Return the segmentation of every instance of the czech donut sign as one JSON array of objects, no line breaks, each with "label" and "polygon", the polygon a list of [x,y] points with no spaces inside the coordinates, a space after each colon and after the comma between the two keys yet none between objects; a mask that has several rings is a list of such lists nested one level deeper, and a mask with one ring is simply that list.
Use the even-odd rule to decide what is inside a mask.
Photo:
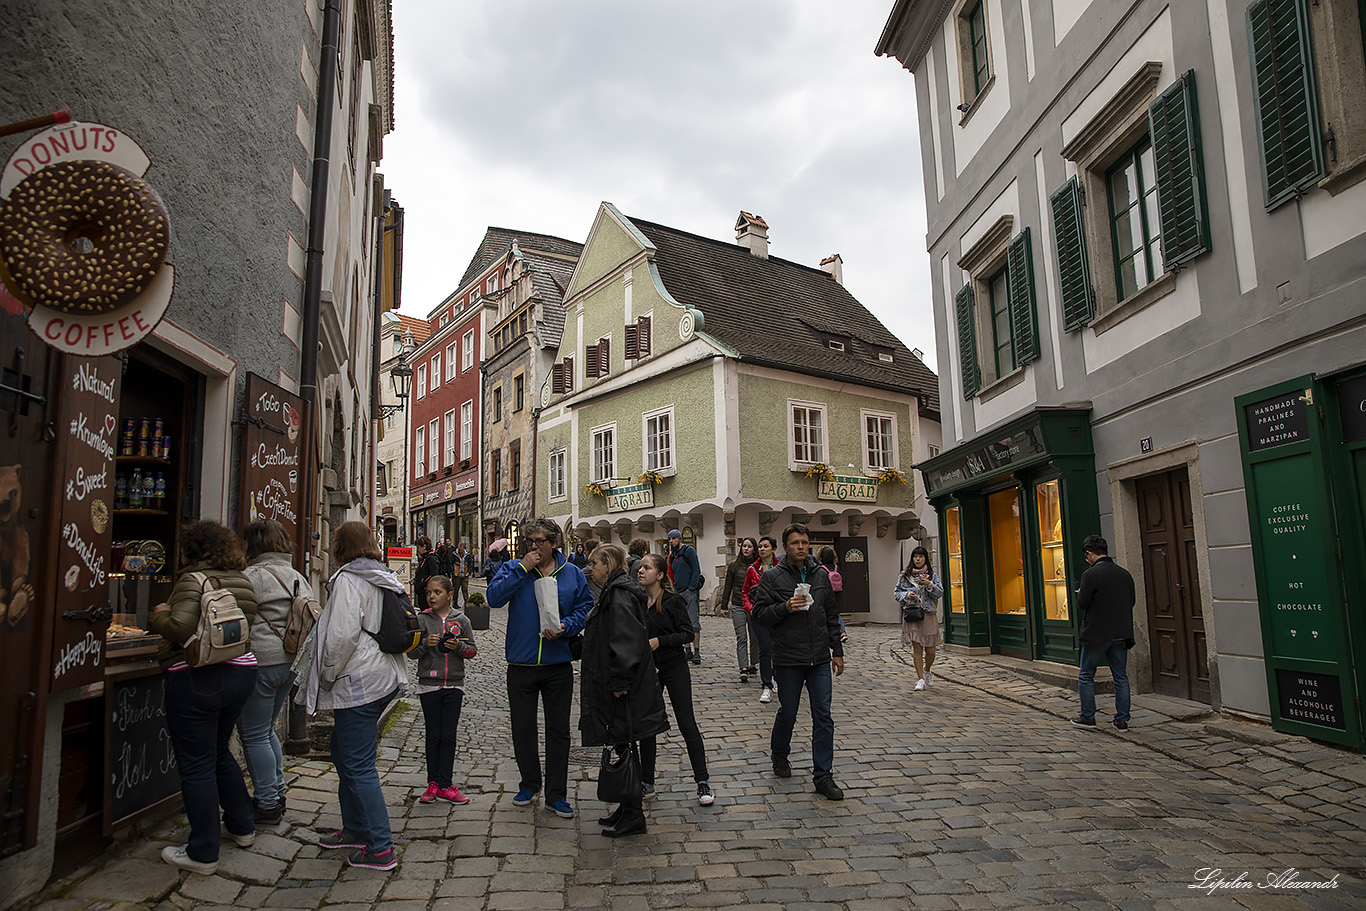
[{"label": "czech donut sign", "polygon": [[143,150],[123,132],[102,124],[70,122],[47,129],[26,140],[10,157],[0,177],[0,278],[16,301],[31,309],[28,324],[48,346],[76,355],[103,356],[127,349],[151,333],[167,311],[174,289],[174,269],[166,260],[170,242],[170,220],[156,191],[142,179],[152,163]]}]

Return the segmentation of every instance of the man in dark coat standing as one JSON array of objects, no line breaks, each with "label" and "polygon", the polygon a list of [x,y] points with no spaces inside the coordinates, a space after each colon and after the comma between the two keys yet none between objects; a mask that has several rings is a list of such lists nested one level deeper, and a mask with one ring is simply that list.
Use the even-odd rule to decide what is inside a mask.
[{"label": "man in dark coat standing", "polygon": [[1116,706],[1112,724],[1120,731],[1127,730],[1130,717],[1130,688],[1127,672],[1127,653],[1133,645],[1133,609],[1136,601],[1134,580],[1129,572],[1116,564],[1108,555],[1108,544],[1102,536],[1090,535],[1083,540],[1083,555],[1090,566],[1082,575],[1077,604],[1082,614],[1079,690],[1081,713],[1071,723],[1082,726],[1095,726],[1095,672],[1102,662],[1108,663],[1113,677]]},{"label": "man in dark coat standing", "polygon": [[[771,630],[774,672],[780,704],[771,735],[771,757],[775,776],[786,778],[792,775],[789,753],[803,687],[807,690],[813,724],[812,753],[814,785],[816,792],[831,800],[842,800],[843,794],[833,778],[834,726],[831,712],[833,677],[843,673],[844,663],[838,616],[827,570],[809,552],[809,530],[803,524],[791,524],[781,533],[786,556],[763,574],[754,594],[752,617],[755,623]],[[798,585],[810,586],[807,598],[795,593]]]}]

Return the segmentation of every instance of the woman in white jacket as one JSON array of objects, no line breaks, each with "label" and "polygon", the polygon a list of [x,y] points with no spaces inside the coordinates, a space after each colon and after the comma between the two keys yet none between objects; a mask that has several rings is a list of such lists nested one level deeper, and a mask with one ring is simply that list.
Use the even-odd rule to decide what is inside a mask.
[{"label": "woman in white jacket", "polygon": [[309,669],[301,696],[310,715],[318,709],[331,709],[335,720],[330,753],[338,776],[342,829],[316,839],[320,848],[349,850],[348,863],[352,866],[389,871],[397,865],[389,817],[375,763],[378,740],[378,722],[386,706],[400,693],[408,676],[403,656],[383,653],[373,635],[379,630],[384,589],[403,593],[395,573],[384,565],[373,534],[366,524],[352,521],[339,526],[333,540],[333,555],[340,568],[329,582],[329,599],[316,625]]}]

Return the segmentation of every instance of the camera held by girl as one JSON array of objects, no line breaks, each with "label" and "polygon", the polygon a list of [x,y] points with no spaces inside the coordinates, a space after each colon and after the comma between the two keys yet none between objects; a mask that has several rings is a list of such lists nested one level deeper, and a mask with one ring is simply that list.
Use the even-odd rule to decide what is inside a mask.
[{"label": "camera held by girl", "polygon": [[449,577],[438,575],[427,580],[426,591],[428,607],[420,615],[423,633],[422,642],[408,656],[417,660],[417,690],[423,711],[426,730],[426,753],[429,784],[419,800],[424,804],[439,799],[465,805],[471,801],[452,782],[457,729],[464,693],[465,661],[477,655],[471,622],[463,613],[453,607],[453,583]]}]

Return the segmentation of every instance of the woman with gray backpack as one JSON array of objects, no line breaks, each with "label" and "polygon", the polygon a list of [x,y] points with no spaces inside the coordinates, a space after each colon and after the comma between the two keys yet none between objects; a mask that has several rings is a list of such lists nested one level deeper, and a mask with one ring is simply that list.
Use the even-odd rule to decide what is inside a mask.
[{"label": "woman with gray backpack", "polygon": [[274,724],[295,680],[291,666],[299,647],[301,626],[311,627],[321,609],[308,582],[293,566],[293,545],[281,524],[273,520],[258,520],[249,524],[243,532],[247,563],[245,573],[256,595],[257,619],[251,626],[251,647],[258,664],[255,687],[243,708],[237,727],[253,787],[255,820],[258,825],[276,825],[281,821],[285,806],[283,751]]},{"label": "woman with gray backpack", "polygon": [[167,602],[156,605],[148,624],[163,640],[156,657],[165,672],[163,682],[166,719],[176,759],[190,835],[188,844],[164,847],[162,858],[169,864],[208,876],[217,871],[221,839],[225,835],[242,848],[252,845],[255,837],[254,813],[241,770],[230,749],[231,730],[254,686],[257,673],[256,658],[247,646],[248,628],[257,613],[254,591],[243,571],[247,565],[240,543],[231,530],[212,520],[186,522],[177,537],[182,568]]}]

